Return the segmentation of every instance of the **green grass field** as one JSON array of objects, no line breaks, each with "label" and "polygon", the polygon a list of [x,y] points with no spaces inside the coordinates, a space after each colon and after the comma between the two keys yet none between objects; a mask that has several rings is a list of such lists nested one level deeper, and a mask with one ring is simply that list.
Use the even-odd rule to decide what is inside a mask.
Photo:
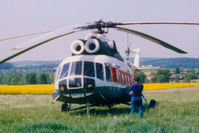
[{"label": "green grass field", "polygon": [[129,115],[130,111],[130,106],[124,105],[117,105],[110,111],[108,107],[92,107],[92,111],[90,115],[86,115],[86,110],[84,109],[68,112],[62,113],[60,110],[61,103],[58,102],[52,105],[52,100],[50,95],[0,95],[0,132],[5,133],[26,132],[24,133],[33,132],[45,132],[49,133],[62,132],[75,132],[79,133],[83,132],[90,133],[96,132],[103,133],[101,132],[112,133],[134,132],[149,133],[177,133],[175,132],[184,133],[199,133],[199,87],[193,87],[189,88],[186,88],[170,90],[154,91],[144,91],[145,96],[149,99],[155,99],[158,103],[157,107],[153,109],[148,109],[145,104],[144,119],[139,119],[137,112],[134,116]]}]

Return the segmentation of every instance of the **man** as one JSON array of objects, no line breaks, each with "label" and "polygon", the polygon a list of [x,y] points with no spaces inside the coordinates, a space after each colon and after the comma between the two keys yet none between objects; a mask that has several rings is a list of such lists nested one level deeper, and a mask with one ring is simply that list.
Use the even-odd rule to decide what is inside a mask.
[{"label": "man", "polygon": [[143,85],[140,83],[139,82],[140,78],[137,76],[134,77],[135,83],[134,82],[131,86],[131,92],[130,90],[129,95],[131,95],[131,115],[133,115],[134,111],[136,108],[137,107],[138,107],[139,113],[139,117],[142,118],[143,118],[143,110],[142,101],[142,97]]}]

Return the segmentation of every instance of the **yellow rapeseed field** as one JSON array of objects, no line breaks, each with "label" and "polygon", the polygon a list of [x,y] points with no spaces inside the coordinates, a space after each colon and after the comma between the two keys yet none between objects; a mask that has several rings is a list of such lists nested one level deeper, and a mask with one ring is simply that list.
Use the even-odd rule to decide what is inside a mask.
[{"label": "yellow rapeseed field", "polygon": [[54,91],[54,85],[0,85],[0,94],[52,94]]},{"label": "yellow rapeseed field", "polygon": [[[0,94],[52,94],[54,91],[54,85],[0,85]],[[199,83],[147,83],[149,84],[144,84],[144,90],[153,90],[166,89],[179,88],[195,86],[199,86]]]},{"label": "yellow rapeseed field", "polygon": [[155,90],[164,89],[168,89],[181,88],[186,87],[199,86],[199,83],[151,83],[147,84],[148,83],[144,84],[144,90]]}]

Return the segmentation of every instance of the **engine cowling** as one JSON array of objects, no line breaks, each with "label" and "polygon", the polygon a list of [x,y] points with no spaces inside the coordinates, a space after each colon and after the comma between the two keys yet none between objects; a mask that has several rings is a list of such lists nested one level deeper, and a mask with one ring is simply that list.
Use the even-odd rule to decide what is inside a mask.
[{"label": "engine cowling", "polygon": [[98,50],[99,52],[100,46],[99,41],[98,40],[93,38],[94,39],[91,39],[87,40],[86,45],[85,43],[85,48],[86,52],[91,53],[89,54],[96,53]]},{"label": "engine cowling", "polygon": [[77,55],[78,54],[82,54],[83,53],[85,48],[84,43],[82,40],[77,40],[73,42],[72,41],[71,47],[71,51],[72,53]]}]

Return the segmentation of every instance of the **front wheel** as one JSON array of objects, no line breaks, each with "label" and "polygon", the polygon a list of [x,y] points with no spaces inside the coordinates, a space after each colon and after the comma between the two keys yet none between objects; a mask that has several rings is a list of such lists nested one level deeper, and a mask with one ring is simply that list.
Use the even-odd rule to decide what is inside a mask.
[{"label": "front wheel", "polygon": [[70,110],[70,106],[66,103],[63,103],[61,107],[61,111],[64,112],[69,111]]}]

